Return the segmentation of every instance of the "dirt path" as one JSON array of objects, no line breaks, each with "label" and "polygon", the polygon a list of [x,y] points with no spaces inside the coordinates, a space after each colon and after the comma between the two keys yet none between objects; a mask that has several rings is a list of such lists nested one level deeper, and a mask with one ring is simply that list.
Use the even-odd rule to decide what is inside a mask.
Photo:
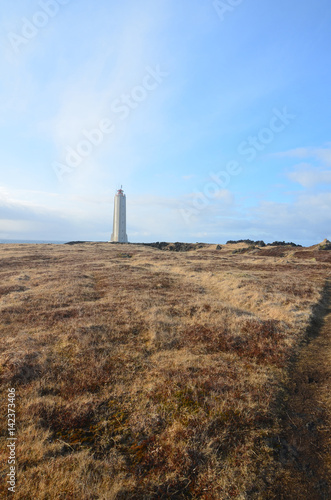
[{"label": "dirt path", "polygon": [[331,499],[331,350],[331,283],[327,282],[322,301],[315,309],[315,320],[309,330],[306,343],[303,347],[290,375],[289,392],[289,397],[284,414],[283,433],[278,442],[279,458],[283,468],[283,479],[276,492],[277,498],[288,500],[292,499],[323,500]]}]

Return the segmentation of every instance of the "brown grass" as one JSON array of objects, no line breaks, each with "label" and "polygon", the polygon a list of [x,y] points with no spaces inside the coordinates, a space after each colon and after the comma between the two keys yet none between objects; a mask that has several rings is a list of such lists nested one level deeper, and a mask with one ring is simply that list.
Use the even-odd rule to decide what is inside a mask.
[{"label": "brown grass", "polygon": [[[283,458],[280,442],[290,442],[284,417],[293,380],[293,360],[301,351],[314,306],[319,302],[326,279],[330,274],[330,264],[327,258],[313,260],[310,251],[287,249],[263,255],[256,250],[233,254],[234,245],[228,245],[220,251],[209,246],[186,252],[161,251],[151,247],[86,243],[79,245],[4,245],[0,247],[1,374],[2,382],[1,401],[5,403],[8,387],[15,387],[18,399],[17,430],[18,485],[16,499],[146,499],[169,498],[213,499],[280,498],[279,485],[288,484],[288,498],[302,481],[300,466],[293,482],[292,465]],[[0,495],[7,499],[5,477],[8,465],[3,461]],[[1,419],[1,445],[4,450],[7,434],[5,419]],[[324,348],[327,357],[331,352]]]}]

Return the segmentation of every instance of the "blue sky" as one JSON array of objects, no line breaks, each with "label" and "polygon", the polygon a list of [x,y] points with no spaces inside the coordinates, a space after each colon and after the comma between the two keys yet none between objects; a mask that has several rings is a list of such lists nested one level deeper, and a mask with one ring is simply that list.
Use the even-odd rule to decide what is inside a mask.
[{"label": "blue sky", "polygon": [[87,240],[108,241],[112,230],[113,196],[122,183],[127,197],[127,230],[130,241],[189,241],[224,242],[229,239],[287,240],[309,245],[331,237],[331,138],[330,134],[331,42],[331,4],[325,0],[309,1],[207,0],[149,0],[113,2],[80,0],[16,0],[1,11],[0,148],[1,153],[0,208],[0,239]]}]

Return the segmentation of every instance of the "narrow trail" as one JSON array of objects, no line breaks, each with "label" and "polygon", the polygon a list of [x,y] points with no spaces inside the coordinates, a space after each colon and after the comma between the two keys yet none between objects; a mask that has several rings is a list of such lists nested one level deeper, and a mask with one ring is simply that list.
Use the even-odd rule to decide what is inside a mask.
[{"label": "narrow trail", "polygon": [[331,282],[327,281],[322,299],[315,309],[314,320],[307,333],[307,337],[298,357],[294,364],[290,374],[288,396],[282,424],[283,432],[278,442],[279,459],[283,467],[283,480],[276,486],[276,497],[285,500],[326,500],[331,499],[331,355]]}]

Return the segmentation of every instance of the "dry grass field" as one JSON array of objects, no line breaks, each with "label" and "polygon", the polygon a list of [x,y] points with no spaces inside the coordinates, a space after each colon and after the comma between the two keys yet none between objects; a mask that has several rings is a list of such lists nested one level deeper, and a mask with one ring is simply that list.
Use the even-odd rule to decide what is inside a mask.
[{"label": "dry grass field", "polygon": [[30,500],[40,499],[105,500],[181,498],[213,500],[230,499],[325,499],[330,498],[329,483],[331,464],[328,452],[331,406],[327,387],[331,354],[329,278],[331,274],[331,251],[314,248],[270,247],[251,249],[245,244],[229,244],[217,250],[213,244],[183,252],[168,251],[140,245],[86,243],[73,245],[0,245],[0,283],[1,403],[3,410],[0,426],[2,455],[0,498],[12,498],[7,490],[6,475],[8,471],[6,445],[7,434],[6,405],[8,388],[14,387],[17,395],[17,443],[18,477],[15,499]]}]

